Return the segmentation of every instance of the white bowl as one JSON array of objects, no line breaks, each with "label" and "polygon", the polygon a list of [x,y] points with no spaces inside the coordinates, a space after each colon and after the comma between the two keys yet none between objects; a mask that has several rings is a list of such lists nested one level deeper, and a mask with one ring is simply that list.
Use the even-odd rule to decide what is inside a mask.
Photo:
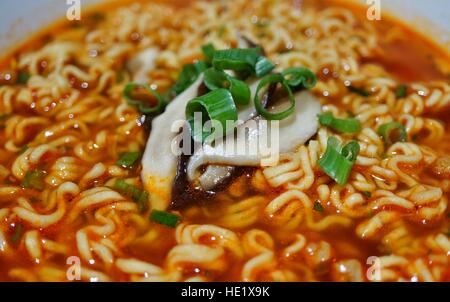
[{"label": "white bowl", "polygon": [[[105,0],[0,0],[0,11],[3,15],[0,19],[0,53],[3,53],[28,37],[30,33],[34,32],[46,25],[59,18],[64,17],[69,6],[67,3],[79,1],[85,7],[93,3],[98,3]],[[376,1],[380,1],[382,13],[387,12],[410,24],[421,32],[435,40],[450,51],[450,0],[349,0],[347,1],[358,1],[368,5]]]}]

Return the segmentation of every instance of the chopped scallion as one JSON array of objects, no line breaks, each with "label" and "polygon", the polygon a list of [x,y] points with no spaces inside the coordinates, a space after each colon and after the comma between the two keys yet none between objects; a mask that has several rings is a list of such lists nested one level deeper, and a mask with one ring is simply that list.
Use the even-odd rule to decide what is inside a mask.
[{"label": "chopped scallion", "polygon": [[206,62],[211,63],[213,59],[215,51],[216,51],[213,45],[213,44],[210,43],[203,46],[202,47],[202,51]]},{"label": "chopped scallion", "polygon": [[[146,84],[128,83],[125,87],[123,93],[124,97],[130,105],[136,107],[140,112],[145,114],[156,113],[161,113],[166,105],[166,101],[157,91]],[[133,95],[137,89],[143,89],[151,94],[155,98],[156,104],[144,104],[145,100],[136,99]]]},{"label": "chopped scallion", "polygon": [[324,212],[324,208],[320,202],[317,201],[315,202],[313,207],[315,211],[322,213]]},{"label": "chopped scallion", "polygon": [[275,65],[265,57],[264,56],[260,56],[257,60],[257,61],[255,65],[255,73],[256,77],[262,77],[268,74],[274,69],[275,69]]},{"label": "chopped scallion", "polygon": [[371,198],[372,195],[370,191],[363,191],[362,193],[365,197],[370,198]]},{"label": "chopped scallion", "polygon": [[332,136],[328,138],[327,144],[327,148],[325,154],[320,158],[319,163],[320,168],[329,176],[333,179],[339,184],[342,185],[346,184],[352,169],[360,150],[360,146],[356,141],[352,141],[343,147],[337,138]]},{"label": "chopped scallion", "polygon": [[160,224],[173,228],[175,228],[180,221],[181,221],[181,217],[177,215],[164,211],[156,210],[152,210],[151,214],[150,215],[150,220],[151,220],[159,224]]},{"label": "chopped scallion", "polygon": [[[281,120],[286,118],[294,112],[295,108],[295,99],[289,86],[285,80],[282,74],[270,74],[261,80],[258,85],[257,88],[254,100],[255,107],[259,114],[265,118],[269,120]],[[259,93],[260,94],[261,90],[273,84],[278,84],[278,83],[282,85],[287,92],[290,105],[286,110],[279,112],[274,113],[269,111],[265,109],[261,102]]]},{"label": "chopped scallion", "polygon": [[333,113],[329,112],[325,112],[327,113],[320,114],[319,117],[319,123],[324,126],[326,126],[340,133],[344,133],[351,134],[359,132],[361,128],[361,124],[359,120],[355,118],[339,119],[334,117]]},{"label": "chopped scallion", "polygon": [[122,154],[119,160],[117,160],[116,165],[121,166],[125,168],[129,168],[133,166],[137,160],[141,157],[141,152],[127,152],[123,154]]},{"label": "chopped scallion", "polygon": [[19,84],[26,84],[31,76],[30,75],[29,73],[22,71],[20,72],[18,73],[20,74],[18,74],[16,83]]},{"label": "chopped scallion", "polygon": [[401,124],[397,122],[392,122],[381,125],[378,129],[378,134],[382,137],[384,141],[387,145],[391,145],[396,142],[405,142],[407,138],[407,135],[405,127]]},{"label": "chopped scallion", "polygon": [[404,98],[406,96],[407,92],[407,86],[402,84],[403,85],[399,85],[396,89],[395,93],[397,98]]},{"label": "chopped scallion", "polygon": [[141,213],[147,211],[148,207],[148,202],[149,196],[148,192],[128,183],[123,180],[119,179],[117,179],[114,185],[114,189],[118,191],[120,193],[125,195],[129,197],[135,202],[137,203],[138,209]]},{"label": "chopped scallion", "polygon": [[317,82],[317,78],[315,74],[310,70],[306,68],[302,67],[291,67],[293,68],[288,68],[283,71],[282,74],[286,80],[287,84],[293,89],[299,89],[303,88],[310,89],[315,86]]},{"label": "chopped scallion", "polygon": [[18,152],[19,154],[23,154],[26,150],[28,150],[29,147],[27,146],[29,145],[25,145],[21,147]]},{"label": "chopped scallion", "polygon": [[188,64],[184,65],[178,79],[175,84],[171,89],[172,92],[175,96],[180,94],[196,81],[201,73],[209,67],[204,61],[199,61],[193,64]]},{"label": "chopped scallion", "polygon": [[261,50],[260,46],[253,48],[238,48],[222,50],[219,50],[214,53],[212,64],[218,69],[224,70],[245,71],[254,70],[256,64],[260,56]]},{"label": "chopped scallion", "polygon": [[14,231],[10,238],[11,242],[15,244],[19,242],[22,236],[24,230],[24,226],[23,224],[19,222],[20,223],[15,223]]},{"label": "chopped scallion", "polygon": [[40,170],[35,170],[31,171],[27,171],[21,183],[22,188],[34,189],[40,191],[42,191],[45,187],[44,177],[46,175],[44,171]]},{"label": "chopped scallion", "polygon": [[363,88],[360,88],[352,86],[347,86],[347,89],[351,92],[355,93],[361,96],[366,97],[370,96],[370,92]]},{"label": "chopped scallion", "polygon": [[236,104],[245,105],[249,103],[251,94],[250,90],[246,83],[235,78],[222,71],[218,70],[214,68],[210,68],[205,71],[204,76],[204,82],[208,89],[213,90],[224,88],[229,90],[232,95],[234,100]]},{"label": "chopped scallion", "polygon": [[[205,140],[211,141],[218,137],[226,135],[229,132],[234,129],[234,124],[232,128],[229,126],[238,119],[237,111],[235,103],[231,94],[228,90],[221,88],[212,91],[204,95],[189,101],[186,107],[186,118],[190,125],[193,139],[198,142],[205,142]],[[204,124],[209,121],[211,121],[211,129],[204,129]],[[196,116],[195,113],[200,113],[200,116]],[[220,126],[220,132],[217,131]]]}]

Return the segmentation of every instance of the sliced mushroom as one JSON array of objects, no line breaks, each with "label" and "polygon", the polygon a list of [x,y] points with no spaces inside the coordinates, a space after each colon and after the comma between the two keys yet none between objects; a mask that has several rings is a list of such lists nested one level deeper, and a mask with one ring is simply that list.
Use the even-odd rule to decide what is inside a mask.
[{"label": "sliced mushroom", "polygon": [[[252,104],[240,109],[239,119],[246,122],[239,126],[235,137],[233,133],[228,135],[221,141],[216,141],[215,145],[204,145],[196,149],[192,156],[186,155],[177,156],[173,151],[174,144],[180,146],[182,138],[172,128],[175,122],[179,121],[185,123],[185,109],[187,102],[196,97],[204,76],[200,76],[198,80],[169,104],[164,113],[153,120],[151,132],[142,161],[143,168],[142,177],[145,188],[151,193],[151,199],[152,207],[156,209],[166,209],[172,201],[172,207],[177,208],[189,202],[206,199],[214,194],[234,177],[241,175],[247,171],[244,167],[258,167],[267,154],[262,154],[258,148],[260,139],[267,136],[273,130],[269,122],[268,127],[263,127],[265,122],[257,113]],[[297,104],[294,114],[279,123],[279,148],[278,152],[283,153],[291,151],[305,142],[316,133],[318,128],[317,115],[321,109],[320,104],[311,93],[304,91],[295,94]],[[226,150],[227,141],[232,141],[234,145],[247,148],[248,152],[244,153],[233,150]],[[250,84],[253,99],[257,84]],[[279,110],[283,105],[282,101],[277,103],[277,108],[271,110]]]},{"label": "sliced mushroom", "polygon": [[154,119],[152,123],[152,130],[148,140],[142,160],[142,177],[145,188],[151,193],[151,203],[153,208],[158,209],[166,209],[170,202],[171,191],[174,178],[175,178],[177,166],[177,156],[172,150],[172,145],[178,134],[171,129],[174,123],[185,118],[185,109],[188,101],[196,97],[198,89],[203,81],[202,74],[190,87],[174,99],[166,108],[165,112]]},{"label": "sliced mushroom", "polygon": [[198,181],[203,190],[208,191],[213,189],[222,183],[226,179],[230,178],[235,168],[234,166],[213,165],[209,165],[204,173],[198,177]]},{"label": "sliced mushroom", "polygon": [[[165,112],[153,120],[151,132],[142,161],[142,177],[145,188],[150,192],[152,207],[156,209],[167,209],[172,200],[172,207],[177,208],[193,201],[201,201],[212,196],[234,178],[248,171],[248,167],[259,167],[268,155],[259,149],[261,139],[269,139],[269,133],[278,130],[278,145],[271,146],[272,152],[281,153],[292,151],[298,146],[304,143],[317,132],[318,124],[316,117],[322,107],[312,94],[306,91],[296,93],[296,109],[292,115],[278,124],[279,128],[273,126],[267,121],[261,118],[255,110],[253,102],[246,106],[238,108],[238,119],[242,122],[235,133],[231,133],[221,140],[216,140],[214,145],[195,146],[193,154],[182,154],[178,157],[173,150],[173,146],[180,147],[186,138],[192,143],[191,137],[185,133],[181,136],[172,128],[178,120],[182,125],[186,129],[185,112],[186,104],[206,88],[202,86],[203,76],[200,76],[195,83],[171,102],[167,107]],[[266,106],[271,101],[271,97],[275,92],[276,85],[269,88],[263,100]],[[259,80],[248,80],[251,92],[251,99],[254,99]],[[278,100],[275,108],[266,108],[275,111],[281,110],[285,102]],[[230,142],[242,149],[226,149]],[[145,55],[148,59],[153,52],[148,51]],[[244,148],[248,152],[241,152]]]},{"label": "sliced mushroom", "polygon": [[[261,165],[262,160],[268,156],[259,151],[259,143],[263,136],[268,136],[272,128],[269,122],[266,129],[262,119],[256,118],[248,121],[239,127],[236,136],[233,133],[229,135],[222,141],[213,146],[209,145],[205,145],[194,153],[194,154],[189,160],[187,167],[187,176],[190,181],[199,185],[205,190],[210,190],[229,176],[230,172],[229,166],[251,166],[256,167]],[[291,151],[308,140],[317,132],[318,126],[317,115],[321,110],[320,104],[312,94],[306,91],[296,93],[295,97],[297,102],[295,113],[288,118],[280,122],[279,127],[279,150],[271,150],[274,152],[285,153]],[[239,152],[235,149],[227,149],[226,145],[230,140],[234,140],[234,146],[245,147],[246,152]],[[205,172],[201,173],[201,168],[206,167]]]},{"label": "sliced mushroom", "polygon": [[[189,134],[181,139],[180,145],[184,145],[184,139],[188,139],[191,144],[191,148],[186,148],[191,152],[187,155],[182,153],[178,159],[178,164],[176,176],[173,183],[171,198],[171,209],[180,209],[186,205],[194,203],[199,204],[205,203],[217,193],[223,189],[234,179],[250,171],[251,169],[243,167],[215,165],[209,165],[207,169],[215,172],[212,173],[205,173],[204,176],[199,178],[202,185],[199,187],[193,185],[187,178],[187,164],[196,147],[201,147],[194,144],[189,131],[189,127],[185,125],[187,130],[184,135]],[[246,121],[256,117],[257,113],[251,101],[248,105],[239,108],[238,117],[239,121]],[[249,80],[248,83],[251,93],[253,98],[259,82],[254,80]],[[270,95],[274,93],[275,87],[274,85],[263,98],[263,104],[267,103]],[[205,93],[205,91],[200,92],[202,89],[202,84],[199,89],[199,94]]]},{"label": "sliced mushroom", "polygon": [[138,53],[127,62],[127,68],[130,72],[132,76],[132,81],[139,83],[147,83],[149,79],[148,76],[148,72],[153,69],[154,69],[155,65],[155,61],[159,52],[157,48],[146,48]]},{"label": "sliced mushroom", "polygon": [[[154,119],[151,126],[151,131],[142,160],[142,177],[145,188],[151,193],[151,201],[153,208],[160,209],[164,209],[168,207],[171,199],[173,189],[175,194],[181,194],[186,188],[185,180],[188,180],[183,173],[186,169],[187,163],[190,157],[182,155],[178,157],[172,150],[174,144],[179,146],[181,142],[182,138],[175,132],[171,128],[176,121],[185,121],[185,110],[187,102],[196,97],[201,89],[204,76],[200,76],[199,79],[186,90],[172,101],[166,108],[165,112]],[[238,119],[245,121],[251,119],[257,115],[252,102],[247,106],[240,108]],[[249,81],[250,90],[253,98],[256,91],[258,81]],[[217,179],[218,171],[223,167],[216,166],[216,172],[210,177],[216,177],[218,182],[223,182],[225,174]],[[228,167],[224,169],[229,172],[227,176],[235,175],[234,167]],[[206,176],[202,178],[204,183],[210,182],[215,183],[213,178],[206,180]],[[177,177],[177,183],[175,189],[175,177]],[[203,198],[205,194],[201,194]]]},{"label": "sliced mushroom", "polygon": [[[226,179],[243,174],[243,171],[236,171],[237,166],[217,165],[211,164],[206,168],[206,172],[199,177],[198,180],[203,191],[209,191],[222,184]],[[239,121],[248,121],[258,116],[258,114],[254,106],[253,102],[249,102],[247,106],[239,108],[238,117]],[[259,81],[252,79],[248,81],[251,94],[251,99],[254,98]],[[263,98],[263,103],[267,103],[268,95],[274,93],[274,90],[272,90]],[[271,87],[275,89],[275,86]]]}]

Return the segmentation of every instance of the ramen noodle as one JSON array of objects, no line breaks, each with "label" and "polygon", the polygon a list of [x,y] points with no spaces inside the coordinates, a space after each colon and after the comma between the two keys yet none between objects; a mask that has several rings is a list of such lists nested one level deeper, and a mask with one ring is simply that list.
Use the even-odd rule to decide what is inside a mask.
[{"label": "ramen noodle", "polygon": [[[367,21],[364,10],[356,6],[329,1],[231,1],[169,1],[127,2],[109,9],[102,7],[83,15],[82,21],[60,22],[18,49],[2,61],[0,75],[0,281],[69,281],[72,275],[83,281],[450,281],[450,231],[448,203],[450,187],[450,61],[448,55],[425,38],[393,20]],[[203,60],[202,46],[211,43],[217,49],[238,48],[242,37],[261,47],[279,71],[292,67],[308,67],[317,77],[317,84],[308,91],[320,105],[320,110],[341,119],[354,118],[360,122],[360,132],[340,133],[321,123],[311,137],[291,151],[281,154],[278,165],[245,170],[212,198],[172,210],[163,207],[181,220],[172,228],[148,218],[156,206],[151,200],[157,193],[147,188],[141,177],[143,168],[139,161],[130,168],[116,163],[126,152],[144,152],[151,130],[149,118],[127,101],[122,92],[128,83],[141,81],[162,93],[172,88],[184,65]],[[330,136],[345,144],[354,140],[359,146],[359,152],[347,181],[340,185],[321,168],[320,160],[327,150]],[[387,144],[378,128],[393,122],[400,124],[407,137]],[[128,188],[140,193],[138,203]],[[79,264],[78,275],[72,270]]]}]

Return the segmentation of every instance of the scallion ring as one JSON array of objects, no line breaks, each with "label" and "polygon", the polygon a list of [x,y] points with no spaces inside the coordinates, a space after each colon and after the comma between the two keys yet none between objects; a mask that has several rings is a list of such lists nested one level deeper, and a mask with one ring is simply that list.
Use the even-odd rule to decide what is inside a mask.
[{"label": "scallion ring", "polygon": [[[227,89],[219,88],[221,89],[214,90],[204,95],[189,101],[186,107],[186,119],[190,125],[193,139],[198,142],[205,142],[205,140],[212,140],[218,137],[226,135],[229,131],[233,130],[233,127],[229,127],[232,123],[236,122],[238,118],[237,109],[231,93]],[[204,125],[207,121],[211,121],[211,127],[215,129],[205,130]],[[201,113],[200,119],[199,121],[195,113]],[[221,134],[217,131],[219,126],[222,128]]]},{"label": "scallion ring", "polygon": [[13,234],[10,237],[11,242],[15,244],[17,244],[20,240],[23,234],[25,228],[23,224],[19,222],[18,222],[14,224],[15,226]]},{"label": "scallion ring", "polygon": [[150,220],[159,224],[167,226],[173,228],[175,228],[180,221],[181,221],[181,217],[177,215],[164,211],[156,210],[152,210],[151,214],[150,215]]},{"label": "scallion ring", "polygon": [[29,73],[21,71],[22,72],[19,72],[17,79],[17,84],[26,84],[31,76]]},{"label": "scallion ring", "polygon": [[319,161],[319,166],[323,171],[340,185],[345,185],[347,181],[360,150],[359,144],[355,141],[350,142],[346,146],[342,147],[341,144],[337,138],[332,136],[328,138],[326,151]]},{"label": "scallion ring", "polygon": [[339,119],[334,117],[333,113],[329,112],[328,112],[321,114],[317,117],[319,117],[319,122],[321,125],[326,126],[340,133],[351,134],[359,132],[361,128],[361,124],[359,120],[355,118]]},{"label": "scallion ring", "polygon": [[[152,89],[149,85],[145,84],[132,83],[128,83],[125,87],[123,92],[123,96],[127,101],[131,105],[137,108],[142,113],[146,114],[155,113],[161,113],[166,105],[166,100],[154,89]],[[148,105],[144,104],[141,100],[134,99],[132,95],[135,90],[140,88],[144,89],[148,92],[155,97],[156,104],[152,105]]]},{"label": "scallion ring", "polygon": [[399,85],[396,89],[395,93],[397,98],[403,98],[407,95],[407,91],[408,87],[406,85],[402,84],[403,85]]},{"label": "scallion ring", "polygon": [[342,148],[341,153],[347,160],[354,163],[356,160],[360,150],[360,148],[359,144],[355,141],[352,141],[350,142]]},{"label": "scallion ring", "polygon": [[171,94],[175,96],[180,94],[196,81],[201,73],[208,68],[208,64],[203,61],[198,61],[193,64],[188,64],[184,65],[176,82],[171,89]]},{"label": "scallion ring", "polygon": [[45,186],[45,182],[44,179],[46,175],[47,174],[43,171],[38,169],[35,170],[27,171],[21,183],[22,188],[32,189],[40,191],[44,190]]},{"label": "scallion ring", "polygon": [[222,50],[215,51],[212,62],[213,66],[221,70],[233,70],[238,72],[243,71],[254,70],[256,64],[261,52],[261,47],[256,47],[254,48],[238,48]]},{"label": "scallion ring", "polygon": [[296,89],[301,88],[312,89],[317,83],[317,78],[315,74],[310,70],[306,68],[302,67],[293,67],[283,70],[282,74],[286,80],[287,84],[291,87]]},{"label": "scallion ring", "polygon": [[133,166],[142,155],[141,152],[127,152],[123,154],[122,154],[120,158],[116,161],[116,165],[126,168],[129,168]]},{"label": "scallion ring", "polygon": [[218,70],[214,68],[210,68],[205,71],[204,76],[204,82],[208,89],[213,90],[223,88],[228,89],[231,93],[236,104],[242,105],[246,105],[249,103],[251,94],[249,87],[246,83],[235,78],[222,71]]},{"label": "scallion ring", "polygon": [[113,188],[119,192],[120,193],[125,195],[129,197],[135,202],[136,202],[139,212],[143,213],[147,211],[148,207],[149,193],[146,191],[126,182],[126,181],[121,179],[117,179],[114,184]]},{"label": "scallion ring", "polygon": [[[290,87],[285,80],[282,74],[271,74],[262,79],[258,84],[254,99],[254,104],[256,109],[259,114],[268,120],[282,120],[286,118],[294,112],[295,108],[295,99]],[[283,111],[274,113],[270,112],[266,110],[261,102],[259,94],[262,89],[272,84],[276,84],[279,83],[283,86],[287,93],[290,104],[289,108]]]},{"label": "scallion ring", "polygon": [[255,73],[256,77],[262,77],[268,74],[274,69],[275,69],[275,65],[265,57],[264,56],[260,56],[257,60],[257,61],[255,65]]},{"label": "scallion ring", "polygon": [[370,96],[370,92],[365,89],[366,88],[357,87],[350,85],[351,86],[347,86],[347,88],[349,91],[357,94],[364,97],[368,97]]},{"label": "scallion ring", "polygon": [[214,54],[216,50],[213,44],[209,43],[207,44],[202,46],[202,51],[205,58],[206,62],[211,63],[214,56]]},{"label": "scallion ring", "polygon": [[[386,123],[382,125],[378,128],[378,134],[382,137],[384,141],[387,145],[391,145],[396,142],[400,141],[401,142],[405,142],[407,138],[407,133],[405,127],[401,123],[395,122],[389,122],[391,123]],[[396,135],[396,138],[392,138],[393,135]]]}]

